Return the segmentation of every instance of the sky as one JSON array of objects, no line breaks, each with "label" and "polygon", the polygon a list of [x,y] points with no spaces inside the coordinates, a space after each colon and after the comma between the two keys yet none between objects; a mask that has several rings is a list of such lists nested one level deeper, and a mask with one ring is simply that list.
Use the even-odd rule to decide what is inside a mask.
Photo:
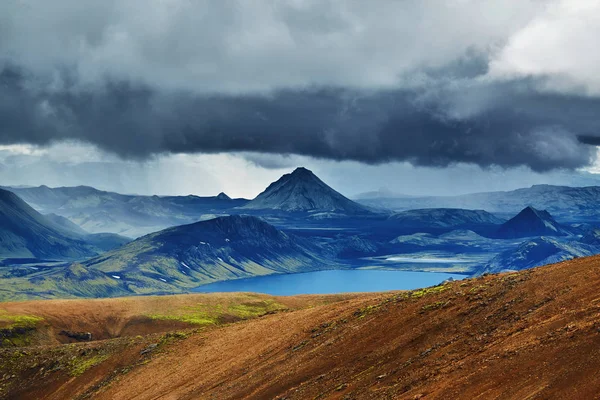
[{"label": "sky", "polygon": [[273,180],[302,164],[340,191],[351,196],[375,190],[414,195],[458,194],[488,190],[506,190],[537,184],[589,185],[598,183],[600,132],[600,58],[595,39],[600,36],[600,0],[372,0],[265,0],[254,2],[239,0],[5,0],[0,3],[0,185],[92,186],[125,193],[214,195],[222,191],[234,197],[254,197]]}]

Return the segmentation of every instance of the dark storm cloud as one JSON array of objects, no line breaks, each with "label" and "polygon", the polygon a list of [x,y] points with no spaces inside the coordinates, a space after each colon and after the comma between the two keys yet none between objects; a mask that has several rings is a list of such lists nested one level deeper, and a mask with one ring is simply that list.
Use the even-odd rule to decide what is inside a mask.
[{"label": "dark storm cloud", "polygon": [[[418,165],[441,166],[463,162],[484,166],[528,166],[539,171],[587,166],[592,161],[600,129],[598,119],[600,88],[597,71],[600,59],[588,38],[599,32],[597,3],[582,7],[569,0],[524,1],[520,0],[408,1],[379,0],[375,2],[330,0],[198,1],[87,0],[25,1],[0,1],[0,144],[28,143],[42,145],[65,140],[86,141],[125,158],[145,159],[156,154],[242,152],[252,163],[269,168],[285,166],[289,160],[280,155],[296,154],[334,160],[353,160],[374,164],[398,160]],[[278,154],[276,159],[249,153]]]},{"label": "dark storm cloud", "polygon": [[293,168],[303,163],[296,158],[287,154],[278,154],[252,153],[246,152],[240,154],[245,160],[249,162],[258,167],[269,169],[274,169]]},{"label": "dark storm cloud", "polygon": [[578,140],[582,143],[589,145],[598,146],[600,146],[600,136],[586,135],[578,135]]},{"label": "dark storm cloud", "polygon": [[[460,162],[473,163],[484,167],[495,165],[506,167],[524,165],[540,171],[556,168],[577,168],[590,164],[595,148],[585,145],[598,143],[588,132],[600,132],[600,100],[590,97],[542,94],[530,89],[537,83],[529,81],[494,83],[481,86],[434,83],[417,89],[367,91],[336,88],[319,88],[275,91],[268,95],[200,95],[187,92],[159,90],[120,81],[87,88],[65,85],[59,91],[41,83],[25,70],[13,66],[4,69],[0,75],[0,144],[26,143],[44,145],[57,141],[73,139],[88,142],[124,157],[142,159],[160,153],[180,153],[251,152],[304,155],[335,160],[354,160],[367,163],[382,163],[392,161],[408,161],[416,165],[443,166]],[[68,73],[61,81],[69,82]]]}]

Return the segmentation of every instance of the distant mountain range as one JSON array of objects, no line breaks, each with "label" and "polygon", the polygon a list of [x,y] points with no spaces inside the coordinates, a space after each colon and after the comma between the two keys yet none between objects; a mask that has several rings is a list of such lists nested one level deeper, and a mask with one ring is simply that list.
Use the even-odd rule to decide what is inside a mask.
[{"label": "distant mountain range", "polygon": [[401,197],[387,197],[374,194],[371,198],[361,197],[358,202],[369,207],[382,208],[399,211],[427,208],[447,208],[480,209],[496,214],[513,215],[528,206],[547,211],[551,213],[560,220],[571,222],[582,221],[600,221],[600,208],[596,205],[600,204],[600,186],[578,187],[573,187],[546,185],[535,185],[531,187],[508,191],[478,193],[455,196]]},{"label": "distant mountain range", "polygon": [[283,175],[280,179],[270,185],[253,200],[240,208],[247,210],[279,210],[288,212],[335,213],[351,216],[361,214],[372,214],[369,209],[347,198],[327,185],[309,170],[300,166],[291,173]]},{"label": "distant mountain range", "polygon": [[192,223],[217,217],[234,214],[280,214],[308,214],[313,220],[374,214],[368,208],[345,197],[327,185],[307,169],[300,167],[273,183],[253,200],[239,199],[232,199],[223,192],[214,197],[184,196],[149,196],[127,195],[103,191],[87,186],[51,188],[45,186],[8,188],[41,213],[62,216],[90,233],[109,232],[134,238],[170,227]]},{"label": "distant mountain range", "polygon": [[61,217],[55,215],[45,216],[36,211],[12,192],[0,189],[0,258],[32,258],[61,260],[66,259],[74,259],[93,256],[107,249],[117,247],[129,240],[112,234],[106,235],[94,235],[88,234],[78,227]]},{"label": "distant mountain range", "polygon": [[190,223],[224,214],[229,210],[248,202],[244,199],[232,199],[223,193],[213,197],[183,196],[148,196],[126,195],[103,191],[84,186],[52,188],[41,186],[32,188],[8,188],[41,213],[46,214],[52,213],[64,217],[89,232],[93,233],[110,232],[133,238],[169,227]]},{"label": "distant mountain range", "polygon": [[388,218],[392,221],[407,227],[438,228],[454,228],[471,226],[476,225],[496,225],[501,224],[505,221],[486,211],[480,210],[472,210],[445,208],[438,208],[436,209],[420,209],[401,212],[393,214]]},{"label": "distant mountain range", "polygon": [[[443,198],[401,198],[402,204],[419,204],[418,208],[397,212],[373,210],[381,203],[365,205],[352,201],[330,187],[306,168],[298,168],[271,184],[253,200],[232,199],[224,193],[211,197],[185,196],[134,196],[101,191],[90,187],[56,188],[41,187],[0,190],[0,298],[54,297],[178,293],[211,282],[277,273],[291,273],[333,268],[390,267],[389,256],[414,253],[417,258],[434,260],[442,253],[458,259],[467,254],[476,261],[456,270],[475,273],[527,268],[552,261],[600,253],[600,234],[592,217],[586,218],[596,212],[600,188],[572,188],[540,186],[518,191],[489,193]],[[479,204],[475,209],[446,207],[424,208],[444,201],[459,204]],[[554,217],[554,211],[539,210],[534,204],[547,204],[561,213],[560,223]],[[140,237],[132,242],[114,232]],[[526,200],[531,202],[514,211],[509,211]],[[69,261],[59,265],[47,261]],[[580,219],[583,223],[563,223]]]}]

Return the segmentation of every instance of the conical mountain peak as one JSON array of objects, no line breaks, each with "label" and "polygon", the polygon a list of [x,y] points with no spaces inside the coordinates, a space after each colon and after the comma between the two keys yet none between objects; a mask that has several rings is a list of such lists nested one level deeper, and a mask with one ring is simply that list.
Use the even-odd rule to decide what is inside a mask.
[{"label": "conical mountain peak", "polygon": [[315,176],[313,172],[310,170],[304,167],[297,167],[291,174],[291,176]]},{"label": "conical mountain peak", "polygon": [[298,167],[293,172],[284,175],[278,180],[269,185],[266,190],[249,203],[243,207],[247,209],[271,209],[295,212],[332,212],[350,214],[365,213],[369,212],[364,207],[350,200],[330,187],[320,179],[311,171],[303,167]]},{"label": "conical mountain peak", "polygon": [[568,233],[546,210],[538,210],[531,206],[528,206],[511,219],[502,225],[498,231],[499,236],[509,238],[525,237],[546,235],[551,236],[562,236]]},{"label": "conical mountain peak", "polygon": [[216,197],[217,199],[222,200],[231,200],[231,199],[228,195],[223,192],[220,192]]}]

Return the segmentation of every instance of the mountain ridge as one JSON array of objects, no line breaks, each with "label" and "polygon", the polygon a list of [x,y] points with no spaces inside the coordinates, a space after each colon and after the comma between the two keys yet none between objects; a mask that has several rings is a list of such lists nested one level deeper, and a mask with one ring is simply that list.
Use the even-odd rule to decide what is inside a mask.
[{"label": "mountain ridge", "polygon": [[471,225],[497,225],[501,224],[505,221],[484,210],[471,210],[455,208],[430,208],[426,209],[418,209],[392,214],[389,219],[405,225],[429,227],[446,228],[452,227],[453,228]]},{"label": "mountain ridge", "polygon": [[600,186],[534,185],[530,187],[506,191],[479,192],[468,194],[449,196],[435,196],[395,197],[381,198],[377,197],[367,198],[361,198],[357,201],[365,206],[401,211],[423,208],[450,208],[481,209],[498,214],[508,215],[516,213],[528,206],[546,210],[556,216],[569,221],[587,221],[591,218],[600,220],[600,210],[596,206],[600,201]]},{"label": "mountain ridge", "polygon": [[6,188],[16,194],[38,211],[44,214],[55,214],[68,219],[90,233],[101,233],[110,232],[134,238],[172,226],[187,224],[227,213],[227,211],[246,203],[247,199],[232,199],[224,193],[214,196],[202,197],[193,195],[183,196],[147,196],[129,195],[105,191],[85,186],[51,188],[43,185],[38,187],[28,188]]}]

